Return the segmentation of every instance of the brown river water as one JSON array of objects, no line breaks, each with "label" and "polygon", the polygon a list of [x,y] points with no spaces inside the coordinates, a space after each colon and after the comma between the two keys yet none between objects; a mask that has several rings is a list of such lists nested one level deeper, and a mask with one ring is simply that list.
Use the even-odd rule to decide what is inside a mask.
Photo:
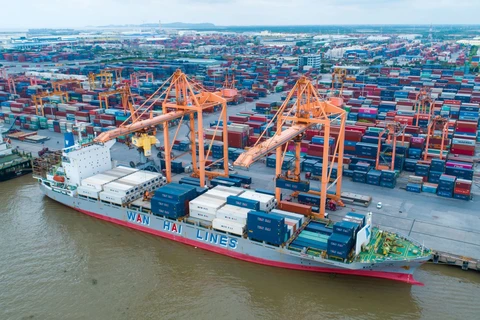
[{"label": "brown river water", "polygon": [[13,319],[265,319],[480,319],[480,274],[472,271],[465,272],[457,268],[426,264],[414,276],[426,286],[415,286],[378,279],[313,273],[280,269],[248,263],[212,253],[85,216],[43,196],[32,176],[26,176],[0,184],[0,320]]}]

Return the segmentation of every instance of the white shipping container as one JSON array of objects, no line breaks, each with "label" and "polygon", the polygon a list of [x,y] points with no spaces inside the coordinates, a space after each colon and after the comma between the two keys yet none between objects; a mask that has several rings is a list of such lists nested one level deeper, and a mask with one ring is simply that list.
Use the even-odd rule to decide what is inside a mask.
[{"label": "white shipping container", "polygon": [[221,199],[226,201],[227,197],[236,194],[220,190],[212,189],[208,191],[205,194],[213,196]]},{"label": "white shipping container", "polygon": [[248,213],[251,209],[243,208],[227,204],[221,208],[217,211],[217,218],[220,218],[228,221],[232,221],[236,223],[243,224],[245,225],[247,221]]},{"label": "white shipping container", "polygon": [[119,166],[107,171],[110,172],[118,172],[120,174],[126,175],[139,171],[138,169],[123,166]]},{"label": "white shipping container", "polygon": [[122,196],[128,196],[132,194],[139,193],[140,191],[138,187],[134,185],[120,182],[118,180],[104,185],[104,191]]},{"label": "white shipping container", "polygon": [[476,142],[475,140],[466,139],[458,138],[453,138],[452,140],[452,144],[465,145],[471,146],[475,146]]},{"label": "white shipping container", "polygon": [[207,135],[213,135],[215,134],[217,136],[222,136],[223,134],[222,128],[219,127],[217,130],[210,128],[208,128],[204,129],[204,134]]},{"label": "white shipping container", "polygon": [[230,187],[218,185],[211,189],[212,190],[218,190],[227,192],[231,193],[231,195],[237,196],[245,192],[245,189],[237,187]]},{"label": "white shipping container", "polygon": [[125,197],[103,191],[99,193],[100,199],[101,200],[112,203],[120,205],[124,204],[126,201]]},{"label": "white shipping container", "polygon": [[92,95],[88,95],[84,94],[83,96],[82,94],[82,101],[85,102],[89,102],[93,100],[93,96]]},{"label": "white shipping container", "polygon": [[243,235],[245,230],[245,225],[240,224],[218,218],[217,218],[213,220],[213,225],[212,223],[213,229],[214,229],[238,235]]},{"label": "white shipping container", "polygon": [[199,219],[207,221],[212,221],[216,218],[216,214],[214,213],[196,210],[191,207],[189,209],[189,213],[190,217]]},{"label": "white shipping container", "polygon": [[247,190],[242,194],[239,197],[252,200],[258,201],[260,204],[260,210],[262,211],[269,212],[276,207],[276,201],[274,196],[259,193]]},{"label": "white shipping container", "polygon": [[99,191],[95,189],[83,186],[79,186],[77,189],[78,194],[84,196],[92,198],[98,199],[98,197]]},{"label": "white shipping container", "polygon": [[247,131],[249,129],[246,129],[243,127],[235,125],[229,125],[227,128],[229,132],[243,133]]},{"label": "white shipping container", "polygon": [[124,177],[120,179],[119,178],[119,182],[125,182],[135,184],[142,187],[148,187],[151,183],[158,182],[162,179],[162,175],[158,173],[149,172],[141,170],[142,171],[137,171]]},{"label": "white shipping container", "polygon": [[198,197],[190,202],[189,205],[190,209],[210,213],[214,215],[215,215],[218,209],[225,205],[225,201],[215,198],[214,198],[207,196],[203,195],[199,197]]},{"label": "white shipping container", "polygon": [[117,178],[115,177],[109,177],[105,175],[96,175],[98,176],[93,176],[82,180],[80,185],[87,187],[98,190],[99,191],[103,190],[103,186],[111,181],[115,180]]}]

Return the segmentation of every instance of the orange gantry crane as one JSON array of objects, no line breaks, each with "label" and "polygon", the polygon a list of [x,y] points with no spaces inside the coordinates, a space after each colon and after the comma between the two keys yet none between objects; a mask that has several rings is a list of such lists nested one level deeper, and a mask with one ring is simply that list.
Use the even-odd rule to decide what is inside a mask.
[{"label": "orange gantry crane", "polygon": [[64,92],[55,90],[52,92],[44,92],[39,94],[33,95],[32,94],[32,99],[34,106],[35,104],[36,115],[39,116],[45,116],[44,111],[44,101],[42,101],[46,98],[55,97],[59,97],[61,103],[66,103],[69,101],[69,97],[67,92]]},{"label": "orange gantry crane", "polygon": [[61,91],[62,91],[63,87],[64,87],[70,84],[74,84],[78,85],[79,88],[81,88],[81,85],[83,81],[79,80],[70,79],[66,80],[61,80],[52,82],[52,86],[53,90],[58,92]]},{"label": "orange gantry crane", "polygon": [[[395,161],[397,142],[400,142],[403,147],[405,144],[405,126],[403,126],[397,122],[389,122],[385,124],[385,128],[379,134],[377,154],[376,161],[376,170],[394,170],[395,166]],[[386,136],[386,144],[391,145],[392,150],[391,153],[391,157],[392,157],[390,165],[384,164],[380,161],[383,153],[381,152],[382,146],[382,137]],[[398,137],[401,137],[401,140],[399,141]]]},{"label": "orange gantry crane", "polygon": [[[123,107],[124,111],[131,111],[132,109],[133,103],[131,100],[131,93],[130,86],[127,84],[122,84],[124,85],[120,85],[114,90],[107,91],[103,92],[100,92],[99,95],[100,107],[103,108],[108,109],[109,107],[108,97],[115,95],[120,94],[121,98],[121,104]],[[133,113],[132,120],[136,121],[135,114],[134,115]]]},{"label": "orange gantry crane", "polygon": [[99,72],[101,73],[89,73],[88,78],[89,80],[90,90],[92,90],[96,89],[96,83],[95,83],[97,78],[100,78],[100,82],[103,87],[110,88],[113,84],[113,77],[112,73],[103,71]]},{"label": "orange gantry crane", "polygon": [[123,80],[122,75],[123,68],[121,67],[110,67],[102,70],[102,73],[111,73],[112,75],[112,79],[113,77],[115,81],[120,82]]},{"label": "orange gantry crane", "polygon": [[[165,155],[165,167],[167,181],[171,183],[171,155],[172,145],[169,132],[169,122],[175,119],[183,119],[188,116],[190,123],[190,128],[193,132],[191,146],[193,174],[200,179],[200,185],[205,187],[205,177],[219,175],[228,176],[228,135],[226,125],[221,128],[217,125],[214,130],[223,130],[224,154],[224,172],[206,172],[205,165],[213,144],[213,139],[205,155],[203,127],[203,110],[221,104],[222,109],[219,119],[223,120],[223,124],[227,122],[226,100],[217,93],[198,91],[191,85],[186,75],[178,69],[159,89],[136,110],[129,104],[131,115],[124,123],[117,128],[101,133],[93,140],[97,143],[103,143],[121,136],[133,133],[137,135],[134,140],[147,152],[155,142],[156,127],[163,124],[163,128]],[[153,117],[152,106],[158,101],[162,101],[163,114]],[[179,125],[172,140],[175,140],[181,125]],[[149,115],[149,119],[142,119],[144,115]],[[161,91],[168,83],[169,85],[165,91]],[[196,122],[193,114],[198,114]],[[144,107],[149,101],[150,105]],[[131,119],[131,124],[126,123]],[[198,159],[196,152],[198,148]]]},{"label": "orange gantry crane", "polygon": [[449,120],[440,116],[435,116],[430,119],[427,129],[427,133],[425,149],[424,154],[424,160],[427,160],[429,156],[429,149],[438,149],[430,147],[431,139],[438,136],[441,140],[440,147],[439,159],[442,160],[445,154],[445,158],[447,153],[446,151],[444,155],[445,148],[446,150],[445,142],[448,138]]},{"label": "orange gantry crane", "polygon": [[135,72],[130,74],[130,83],[132,87],[138,87],[139,83],[139,80],[144,79],[145,79],[146,82],[153,82],[154,78],[153,73],[151,72]]},{"label": "orange gantry crane", "polygon": [[414,117],[416,120],[416,124],[418,127],[420,119],[430,121],[434,114],[434,109],[435,101],[431,95],[431,89],[427,88],[423,88],[416,94],[416,98],[414,106],[415,115]]},{"label": "orange gantry crane", "polygon": [[347,77],[347,70],[338,66],[333,68],[332,78],[331,91],[331,96],[335,96],[342,97],[343,93],[344,83]]},{"label": "orange gantry crane", "polygon": [[7,82],[8,91],[12,94],[16,94],[16,89],[15,82],[13,77],[9,75],[6,68],[0,68],[0,77],[6,80]]},{"label": "orange gantry crane", "polygon": [[[309,190],[309,193],[321,195],[319,216],[324,218],[327,199],[327,197],[336,201],[339,205],[343,205],[341,198],[341,186],[343,170],[344,137],[346,118],[346,113],[341,107],[343,100],[337,97],[331,97],[327,100],[321,99],[318,94],[314,85],[306,77],[302,77],[298,81],[270,123],[276,122],[277,130],[274,136],[264,141],[260,142],[266,131],[262,133],[255,145],[241,155],[234,163],[234,167],[246,169],[256,161],[276,150],[276,199],[280,201],[281,190],[278,186],[278,180],[285,180],[300,184],[300,154],[302,137],[306,130],[312,127],[322,127],[324,133],[323,162],[320,192]],[[282,174],[282,164],[289,141],[295,142],[295,167],[293,175]],[[333,154],[329,153],[330,147],[329,142],[331,125],[336,123],[340,124],[340,132],[336,141]],[[338,162],[337,177],[329,187],[328,185],[335,162]],[[291,109],[287,110],[290,100],[296,95],[296,101]],[[335,185],[335,194],[327,194],[327,190]]]}]

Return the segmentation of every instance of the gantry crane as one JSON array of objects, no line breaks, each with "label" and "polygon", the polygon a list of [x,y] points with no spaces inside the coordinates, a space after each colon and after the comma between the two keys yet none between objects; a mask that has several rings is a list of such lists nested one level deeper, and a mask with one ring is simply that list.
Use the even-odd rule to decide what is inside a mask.
[{"label": "gantry crane", "polygon": [[154,79],[153,74],[152,72],[135,72],[130,74],[130,83],[132,87],[138,87],[139,83],[139,80],[141,80],[141,78],[145,78],[145,81],[148,82],[153,82]]},{"label": "gantry crane", "polygon": [[[132,110],[131,105],[133,105],[133,102],[131,100],[131,94],[130,87],[128,84],[124,84],[119,86],[114,90],[107,91],[103,92],[100,92],[99,95],[100,107],[103,108],[103,102],[105,105],[105,109],[109,108],[108,98],[111,96],[115,95],[120,94],[122,103],[121,104],[125,112],[126,111],[130,111]],[[134,113],[132,119],[134,121],[136,120],[135,115]]]},{"label": "gantry crane", "polygon": [[59,97],[61,102],[63,103],[67,103],[69,101],[69,97],[67,92],[58,91],[54,90],[53,92],[46,92],[34,95],[32,95],[32,99],[34,106],[35,104],[36,115],[39,116],[45,116],[44,111],[43,99],[46,98],[57,96]]},{"label": "gantry crane", "polygon": [[[286,180],[300,183],[300,153],[302,136],[307,129],[316,126],[321,126],[324,132],[323,162],[320,192],[310,190],[307,192],[321,196],[319,216],[324,218],[327,199],[327,197],[336,201],[339,205],[343,205],[341,198],[341,188],[343,169],[344,137],[346,117],[345,111],[340,107],[343,103],[343,99],[336,97],[330,97],[328,101],[320,98],[312,82],[305,77],[301,77],[297,82],[270,123],[276,122],[277,130],[274,136],[264,141],[260,142],[266,131],[262,133],[255,145],[241,155],[234,163],[235,167],[246,169],[252,164],[276,149],[276,177],[278,187],[278,180]],[[289,174],[282,174],[282,164],[289,141],[294,141],[296,155],[293,176]],[[329,153],[330,147],[329,142],[331,125],[336,122],[340,124],[339,136],[336,140],[333,156]],[[335,185],[336,189],[335,194],[327,194],[327,190],[335,160],[338,162],[337,177],[330,187]],[[294,96],[296,96],[296,100],[292,108],[288,112],[287,107]],[[280,202],[281,189],[276,186],[276,199]],[[282,130],[287,124],[288,128]]]},{"label": "gantry crane", "polygon": [[[198,93],[195,92],[195,88],[190,84],[185,74],[177,70],[172,77],[170,84],[166,91],[164,100],[162,106],[164,115],[170,111],[178,112],[179,111],[190,114],[189,119],[190,123],[189,126],[192,133],[191,148],[193,171],[193,176],[200,178],[200,186],[205,186],[205,176],[211,177],[218,176],[228,176],[228,142],[227,119],[227,103],[226,99],[222,97],[223,90],[219,92],[209,92],[199,89]],[[205,166],[206,160],[210,154],[214,140],[212,139],[210,143],[206,154],[205,155],[203,125],[203,110],[211,108],[220,104],[222,108],[219,118],[224,125],[221,127],[224,153],[223,164],[223,173],[217,172],[205,172]],[[169,122],[163,122],[164,130],[165,157],[167,181],[171,180],[171,150],[168,128]],[[197,128],[195,132],[195,120],[193,116],[195,112],[197,115]],[[214,137],[216,133],[220,128],[218,122],[214,130]],[[175,101],[171,102],[169,96],[175,96]],[[198,160],[196,151],[198,147]],[[174,140],[178,132],[178,128],[174,138]]]},{"label": "gantry crane", "polygon": [[108,67],[110,68],[106,68],[101,71],[103,73],[111,73],[112,75],[112,76],[116,82],[120,82],[123,80],[122,75],[123,68],[121,67]]},{"label": "gantry crane", "polygon": [[342,97],[343,93],[344,82],[345,82],[347,75],[347,71],[345,68],[337,67],[333,67],[332,79],[331,92],[331,96],[335,96]]},{"label": "gantry crane", "polygon": [[[169,122],[175,119],[183,119],[188,115],[193,136],[191,150],[192,156],[193,174],[199,178],[201,186],[205,186],[205,175],[213,176],[218,175],[228,176],[228,134],[226,125],[221,128],[217,125],[215,130],[223,130],[224,154],[224,172],[205,172],[205,164],[214,142],[212,141],[205,156],[203,133],[203,110],[216,105],[222,105],[222,110],[219,118],[227,124],[226,100],[217,93],[203,92],[195,92],[186,75],[178,69],[160,88],[137,109],[129,104],[131,115],[124,123],[117,128],[100,133],[94,140],[95,143],[103,143],[121,136],[135,133],[136,135],[132,140],[133,144],[144,149],[146,155],[150,154],[151,146],[155,142],[156,126],[163,124],[166,174],[167,181],[171,183],[171,155],[172,145],[169,138]],[[153,105],[162,98],[163,114],[154,117],[152,111]],[[149,119],[141,120],[144,114],[150,114]],[[197,113],[197,127],[196,131],[194,114]],[[175,140],[180,126],[178,126],[173,140]],[[168,88],[162,92],[165,85],[169,84]],[[147,102],[151,102],[149,106],[143,108]],[[199,151],[198,162],[196,152],[197,148]],[[170,98],[171,94],[175,97],[173,102]],[[126,123],[131,119],[131,124]],[[154,98],[159,92],[162,93]]]},{"label": "gantry crane", "polygon": [[431,96],[431,89],[426,88],[422,88],[416,95],[416,99],[414,107],[416,123],[417,127],[419,124],[420,117],[426,119],[429,123],[432,118],[434,114],[434,108],[435,100]]},{"label": "gantry crane", "polygon": [[427,128],[427,133],[426,144],[424,154],[424,160],[428,160],[428,152],[430,148],[430,139],[435,136],[435,131],[441,131],[441,136],[440,134],[441,139],[439,159],[443,159],[445,146],[445,141],[448,137],[448,131],[449,123],[448,119],[440,116],[435,116],[431,118]]},{"label": "gantry crane", "polygon": [[8,74],[7,70],[4,68],[0,68],[0,77],[1,77],[7,81],[7,83],[8,91],[12,94],[16,94],[16,88],[14,78]]},{"label": "gantry crane", "polygon": [[[405,144],[405,126],[403,126],[397,122],[388,122],[385,126],[384,130],[379,133],[378,145],[376,161],[376,170],[394,170],[395,166],[396,147],[398,141],[398,137],[401,137],[401,145],[404,146]],[[382,152],[381,153],[382,144],[382,137],[386,134],[386,143],[391,144],[392,148],[392,153],[391,157],[392,157],[390,165],[391,166],[380,163]]]},{"label": "gantry crane", "polygon": [[96,86],[95,82],[97,78],[100,78],[101,83],[104,87],[109,88],[113,85],[113,77],[112,73],[101,71],[103,72],[97,73],[89,73],[88,78],[89,80],[90,90],[95,90]]},{"label": "gantry crane", "polygon": [[67,86],[69,84],[75,84],[79,86],[81,89],[81,85],[83,81],[79,80],[71,79],[67,79],[69,80],[60,80],[52,82],[52,89],[57,92],[62,91],[63,87]]},{"label": "gantry crane", "polygon": [[228,68],[225,75],[225,80],[223,84],[223,88],[221,90],[221,95],[229,102],[233,101],[234,97],[238,94],[238,90],[235,87],[235,82],[236,82],[234,73],[233,75],[232,73],[232,78],[233,79],[229,80]]}]

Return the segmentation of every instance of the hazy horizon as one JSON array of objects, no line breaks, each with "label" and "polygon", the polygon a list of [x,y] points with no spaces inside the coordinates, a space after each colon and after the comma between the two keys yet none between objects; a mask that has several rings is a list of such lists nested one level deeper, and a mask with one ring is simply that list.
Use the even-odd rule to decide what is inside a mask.
[{"label": "hazy horizon", "polygon": [[478,15],[480,8],[480,1],[454,0],[307,0],[292,1],[288,0],[179,0],[175,1],[157,0],[141,0],[137,2],[133,0],[71,0],[64,2],[53,0],[34,1],[30,0],[16,0],[2,5],[4,15],[0,21],[0,28],[13,30],[35,28],[83,28],[89,26],[124,25],[133,25],[162,22],[163,23],[181,22],[188,23],[212,23],[218,26],[284,26],[349,25],[473,25],[479,24]]}]

